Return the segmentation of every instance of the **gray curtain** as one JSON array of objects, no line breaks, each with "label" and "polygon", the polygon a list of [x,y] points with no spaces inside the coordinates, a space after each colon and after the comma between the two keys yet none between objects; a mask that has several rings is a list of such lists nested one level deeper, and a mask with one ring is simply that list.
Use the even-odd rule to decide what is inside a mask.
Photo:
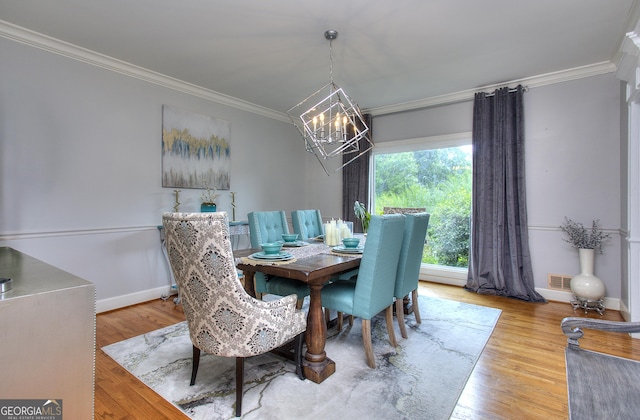
[{"label": "gray curtain", "polygon": [[[371,209],[368,208],[369,196],[369,163],[371,152],[370,150],[342,169],[343,185],[343,198],[342,219],[354,222],[354,232],[362,232],[362,228],[355,215],[353,209],[355,201],[363,202],[371,213]],[[372,119],[370,114],[364,114],[363,116],[366,123],[369,128],[369,137],[371,140],[372,130]],[[350,159],[349,155],[343,155],[343,162]],[[366,140],[361,140],[362,144],[361,147],[365,147]]]},{"label": "gray curtain", "polygon": [[491,94],[481,93],[475,94],[472,139],[473,151],[472,227],[468,281],[465,288],[478,293],[506,296],[534,302],[545,302],[544,298],[535,291],[529,248],[525,185],[523,91],[522,85],[514,89],[502,88]]}]

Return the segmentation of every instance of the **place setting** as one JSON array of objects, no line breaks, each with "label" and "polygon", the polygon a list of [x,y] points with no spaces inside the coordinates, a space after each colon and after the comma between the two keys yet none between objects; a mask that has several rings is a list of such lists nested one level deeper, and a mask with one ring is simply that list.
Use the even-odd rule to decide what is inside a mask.
[{"label": "place setting", "polygon": [[360,246],[360,238],[352,237],[342,239],[343,244],[332,247],[332,251],[337,253],[344,254],[362,254],[365,246]]},{"label": "place setting", "polygon": [[247,262],[251,263],[251,260],[262,263],[267,262],[291,262],[295,257],[291,253],[286,251],[282,251],[283,242],[277,241],[279,242],[265,243],[261,244],[262,251],[254,253],[245,258],[245,260],[250,260]]},{"label": "place setting", "polygon": [[[307,242],[298,240],[298,234],[282,234],[283,242],[282,240],[283,247],[300,247],[309,245],[309,243]],[[282,241],[277,241],[280,242]]]}]

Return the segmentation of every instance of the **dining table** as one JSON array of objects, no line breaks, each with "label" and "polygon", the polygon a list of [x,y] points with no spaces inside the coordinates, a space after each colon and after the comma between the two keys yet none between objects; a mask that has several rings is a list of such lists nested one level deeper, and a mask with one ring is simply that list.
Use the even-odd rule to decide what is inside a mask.
[{"label": "dining table", "polygon": [[325,351],[325,347],[327,335],[327,326],[323,310],[321,295],[322,287],[337,275],[359,268],[361,257],[361,253],[339,253],[329,246],[321,242],[305,242],[299,246],[283,247],[283,251],[288,253],[293,257],[285,261],[275,261],[256,259],[250,256],[260,253],[261,249],[247,249],[234,251],[237,268],[242,271],[245,277],[244,282],[247,292],[255,298],[254,279],[254,273],[259,272],[269,275],[282,277],[299,281],[308,284],[310,291],[310,295],[305,338],[307,349],[303,362],[303,370],[306,378],[316,383],[321,383],[335,372],[335,362],[328,357]]}]

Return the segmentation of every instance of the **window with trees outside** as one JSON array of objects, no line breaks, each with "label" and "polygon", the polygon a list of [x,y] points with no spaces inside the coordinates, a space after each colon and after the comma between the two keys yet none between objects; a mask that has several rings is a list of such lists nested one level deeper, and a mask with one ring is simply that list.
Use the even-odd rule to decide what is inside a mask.
[{"label": "window with trees outside", "polygon": [[452,284],[465,284],[469,257],[472,178],[472,158],[471,133],[462,133],[457,135],[389,142],[376,144],[372,154],[371,177],[371,190],[373,214],[382,214],[384,207],[414,207],[425,208],[430,215],[430,219],[426,242],[423,254],[421,274],[432,280]]}]

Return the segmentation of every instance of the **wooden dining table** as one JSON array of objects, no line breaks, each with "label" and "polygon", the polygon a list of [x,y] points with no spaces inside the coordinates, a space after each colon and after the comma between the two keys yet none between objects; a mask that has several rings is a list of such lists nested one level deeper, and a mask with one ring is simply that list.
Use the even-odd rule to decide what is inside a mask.
[{"label": "wooden dining table", "polygon": [[[248,249],[234,251],[238,269],[242,270],[245,276],[245,287],[248,293],[255,297],[254,282],[254,273],[260,272],[270,275],[288,278],[308,284],[310,291],[309,306],[307,320],[307,329],[305,337],[307,349],[303,363],[303,370],[306,378],[316,383],[321,383],[335,372],[335,362],[329,358],[324,350],[327,336],[327,327],[323,311],[321,292],[323,285],[327,283],[331,277],[354,269],[360,266],[361,255],[345,254],[339,254],[332,252],[330,247],[319,244],[311,244],[317,251],[309,255],[308,249],[304,256],[290,261],[274,263],[246,258],[261,249]],[[282,248],[295,255],[295,250],[291,248]]]}]

